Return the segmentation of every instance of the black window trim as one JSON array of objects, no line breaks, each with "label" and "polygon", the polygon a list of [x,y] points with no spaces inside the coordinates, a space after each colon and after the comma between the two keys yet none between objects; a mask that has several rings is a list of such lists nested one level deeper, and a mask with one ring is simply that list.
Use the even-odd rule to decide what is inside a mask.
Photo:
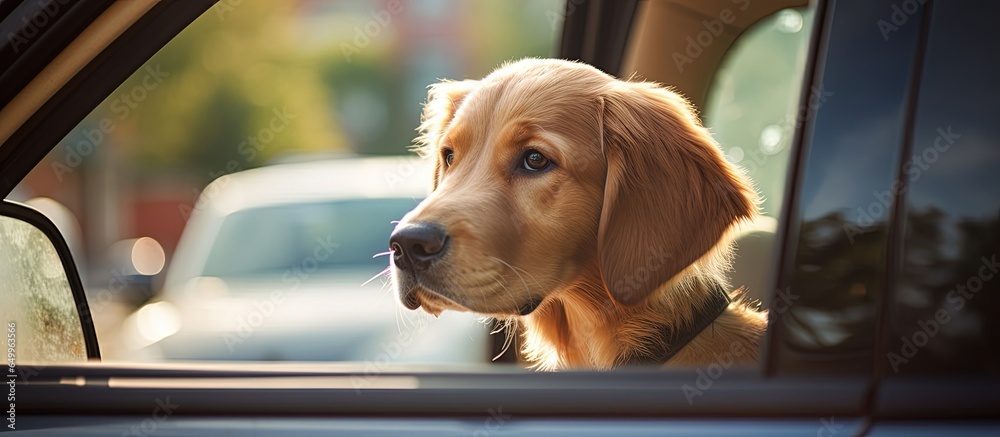
[{"label": "black window trim", "polygon": [[111,5],[114,0],[40,0],[36,1],[23,1],[15,5],[14,1],[5,2],[4,6],[10,5],[11,10],[0,18],[0,35],[6,37],[0,43],[0,51],[7,55],[13,52],[13,59],[0,73],[0,107],[8,104],[18,91],[31,81],[33,77],[47,65],[91,22]]},{"label": "black window trim", "polygon": [[[830,38],[833,10],[836,4],[825,0],[814,0],[815,9],[814,23],[810,37],[809,52],[804,70],[804,77],[799,94],[798,108],[805,108],[804,121],[797,123],[792,141],[793,146],[787,164],[784,199],[788,199],[782,206],[776,234],[778,244],[773,283],[776,290],[784,290],[789,286],[790,276],[787,272],[794,268],[794,236],[798,235],[801,221],[797,213],[800,193],[800,187],[808,153],[806,143],[813,130],[817,108],[813,108],[808,104],[814,85],[822,83],[823,67],[827,58],[827,44]],[[763,355],[764,367],[764,375],[774,377],[777,373],[774,362],[776,336],[772,335],[775,327],[781,323],[781,312],[769,311],[766,344]]]},{"label": "black window trim", "polygon": [[638,7],[639,0],[566,0],[563,28],[559,53],[560,58],[581,61],[592,65],[612,75],[620,75],[626,47]]},{"label": "black window trim", "polygon": [[[71,130],[126,79],[170,40],[214,4],[215,0],[163,0],[158,3],[79,72],[4,142],[0,146],[0,197],[6,197],[13,189],[55,146]],[[32,47],[40,50],[40,41]]]}]

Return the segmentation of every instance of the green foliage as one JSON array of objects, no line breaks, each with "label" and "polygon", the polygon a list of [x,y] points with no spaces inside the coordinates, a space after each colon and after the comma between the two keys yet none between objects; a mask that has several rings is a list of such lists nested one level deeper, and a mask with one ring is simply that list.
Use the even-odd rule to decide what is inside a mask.
[{"label": "green foliage", "polygon": [[[100,128],[102,121],[110,128],[100,141],[93,141],[95,154],[110,153],[140,181],[154,174],[179,174],[205,182],[234,167],[244,169],[264,165],[275,158],[297,154],[334,153],[405,154],[415,134],[426,86],[442,78],[481,77],[506,60],[528,56],[552,56],[559,23],[552,20],[562,8],[560,0],[471,2],[452,0],[436,3],[403,1],[400,8],[391,14],[385,1],[308,2],[246,1],[233,4],[221,1],[181,33],[135,73],[55,149],[62,152],[88,140],[87,133]],[[276,112],[288,113],[287,125],[274,122]],[[258,144],[254,151],[247,150],[254,141]]]}]

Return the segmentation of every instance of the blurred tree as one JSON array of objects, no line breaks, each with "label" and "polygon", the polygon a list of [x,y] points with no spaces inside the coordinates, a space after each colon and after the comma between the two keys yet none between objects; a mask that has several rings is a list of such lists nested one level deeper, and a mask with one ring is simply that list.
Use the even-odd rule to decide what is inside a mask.
[{"label": "blurred tree", "polygon": [[[322,70],[325,84],[338,95],[335,110],[355,152],[369,154],[404,154],[415,136],[426,87],[442,79],[481,78],[506,61],[529,57],[551,57],[556,55],[556,36],[561,27],[563,0],[427,0],[419,2],[403,2],[398,9],[389,9],[390,1],[340,2],[323,21],[327,29],[334,22],[339,28],[325,30],[324,37],[336,43],[323,46],[326,53]],[[382,19],[385,26],[376,26]]]},{"label": "blurred tree", "polygon": [[405,153],[415,135],[426,87],[441,78],[479,78],[506,61],[528,56],[547,57],[555,55],[554,47],[560,23],[563,0],[494,0],[475,2],[449,0],[395,3],[385,0],[334,1],[330,2],[301,0],[288,2],[246,1],[235,4],[220,2],[177,36],[99,106],[56,150],[72,148],[108,118],[111,131],[94,147],[96,154],[113,153],[113,167],[129,169],[129,179],[142,183],[164,175],[181,176],[203,184],[220,175],[267,164],[275,158],[299,154],[331,155],[336,153],[387,154]]},{"label": "blurred tree", "polygon": [[304,33],[298,30],[296,4],[292,2],[247,2],[232,6],[222,2],[197,20],[149,61],[146,68],[135,73],[92,114],[91,118],[109,117],[115,125],[111,137],[138,175],[163,167],[183,167],[195,177],[210,179],[233,168],[244,169],[266,164],[269,159],[290,153],[347,150],[347,144],[328,103],[334,99],[315,66],[319,62],[316,52],[295,49],[303,44]]}]

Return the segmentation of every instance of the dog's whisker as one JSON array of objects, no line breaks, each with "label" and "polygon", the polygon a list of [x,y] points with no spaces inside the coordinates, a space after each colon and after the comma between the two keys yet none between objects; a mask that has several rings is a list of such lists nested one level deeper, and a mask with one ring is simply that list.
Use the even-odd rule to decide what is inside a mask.
[{"label": "dog's whisker", "polygon": [[504,345],[502,353],[504,353],[513,345],[516,338],[517,322],[509,317],[505,322],[505,332],[506,330]]},{"label": "dog's whisker", "polygon": [[512,326],[512,320],[508,318],[504,321],[503,325],[498,328],[491,334],[494,334],[500,331],[505,331],[505,339],[500,351],[491,361],[495,361],[505,354],[509,349],[513,342],[514,336]]},{"label": "dog's whisker", "polygon": [[503,330],[503,326],[500,326],[500,319],[499,319],[495,317],[487,317],[482,320],[483,323],[497,322],[496,326],[490,329],[490,335],[496,334],[497,333]]},{"label": "dog's whisker", "polygon": [[522,272],[526,275],[533,281],[536,286],[540,286],[540,284],[537,279],[526,270],[527,269],[520,268],[516,266],[511,265],[511,267],[517,271],[521,271]]},{"label": "dog's whisker", "polygon": [[[491,256],[488,257],[495,260],[504,265],[508,267],[518,276],[522,283],[524,287],[525,292],[531,294],[528,286],[522,275],[518,271],[515,267],[499,258]],[[538,280],[535,280],[536,285]]]},{"label": "dog's whisker", "polygon": [[[394,289],[390,286],[392,282],[391,279],[387,277],[385,277],[390,280],[383,281],[382,285],[379,291],[382,293],[377,303],[377,304],[381,304],[383,300],[387,296],[391,294]],[[397,305],[397,309],[399,308]]]},{"label": "dog's whisker", "polygon": [[[417,328],[420,324],[421,314],[409,311],[401,312],[403,323],[402,325],[406,332],[410,333],[412,335]],[[417,318],[417,322],[414,322],[413,317]],[[401,333],[402,336],[402,330]]]},{"label": "dog's whisker", "polygon": [[402,329],[400,325],[400,319],[401,307],[398,305],[396,305],[395,308],[394,318],[396,322],[397,328],[397,332],[401,337],[402,335]]},{"label": "dog's whisker", "polygon": [[398,312],[399,318],[397,322],[398,331],[401,336],[404,332],[404,331],[408,330],[408,316],[405,311],[401,310]]},{"label": "dog's whisker", "polygon": [[391,267],[387,266],[386,268],[378,273],[368,280],[361,284],[361,287],[363,287],[374,280],[384,275],[386,275],[390,272],[391,268]]},{"label": "dog's whisker", "polygon": [[386,256],[392,254],[392,251],[385,251],[387,252],[383,252],[375,254],[372,257],[373,259],[378,257],[381,256]]},{"label": "dog's whisker", "polygon": [[[500,281],[501,278],[498,274],[497,277],[492,280],[497,283],[503,291],[507,292],[507,295],[511,300],[512,303],[514,300],[514,295],[510,294],[510,290]],[[484,304],[486,301],[486,291],[482,290],[480,293],[483,299]]]},{"label": "dog's whisker", "polygon": [[[420,325],[420,321],[423,314],[415,312],[408,312],[404,314],[404,325],[407,329],[412,334],[415,329]],[[414,321],[413,317],[416,317],[416,321]]]},{"label": "dog's whisker", "polygon": [[[491,329],[490,335],[495,335],[503,331],[505,334],[504,342],[499,353],[490,360],[495,361],[505,354],[509,348],[512,342],[511,331],[505,329],[510,327],[511,319],[505,319],[503,324],[497,323],[495,328]],[[507,291],[512,300],[513,298],[508,289],[497,279],[497,283],[505,290]],[[494,318],[489,318],[498,322],[500,321]]]},{"label": "dog's whisker", "polygon": [[[501,332],[505,327],[505,325],[502,325],[498,323],[490,330],[490,335],[494,335]],[[497,319],[493,318],[491,319],[495,320]]]},{"label": "dog's whisker", "polygon": [[[515,298],[512,293],[500,280],[503,277],[499,274],[496,274],[497,278],[495,280],[507,294],[511,302],[512,308],[518,308],[518,304]],[[485,301],[485,290],[482,294]]]},{"label": "dog's whisker", "polygon": [[[527,270],[518,267],[506,262],[496,257],[490,256],[489,257],[497,261],[510,268],[516,272],[518,271],[522,272],[530,278],[536,285],[540,285],[536,278],[532,275]],[[523,277],[522,280],[523,282]]]},{"label": "dog's whisker", "polygon": [[520,326],[519,322],[514,319],[508,318],[507,321],[508,321],[507,338],[504,342],[508,342],[516,347],[516,342],[517,338],[518,330]]}]

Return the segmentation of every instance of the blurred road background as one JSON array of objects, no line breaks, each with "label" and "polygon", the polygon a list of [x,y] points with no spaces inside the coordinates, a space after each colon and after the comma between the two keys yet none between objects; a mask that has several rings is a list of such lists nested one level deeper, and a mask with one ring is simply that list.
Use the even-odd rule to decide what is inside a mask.
[{"label": "blurred road background", "polygon": [[[151,299],[157,301],[185,225],[196,209],[196,203],[209,183],[225,175],[277,163],[307,161],[357,155],[407,155],[428,86],[440,79],[481,77],[506,60],[530,56],[553,56],[564,4],[556,0],[446,0],[248,1],[221,1],[171,42],[75,128],[9,197],[40,209],[58,223],[72,248],[89,294],[106,359],[156,359],[126,348],[117,337],[127,316]],[[379,185],[401,183],[412,172],[403,166],[378,181]],[[365,289],[380,294],[381,281]],[[393,299],[382,299],[381,305],[395,306]],[[289,356],[274,359],[310,358]]]}]

